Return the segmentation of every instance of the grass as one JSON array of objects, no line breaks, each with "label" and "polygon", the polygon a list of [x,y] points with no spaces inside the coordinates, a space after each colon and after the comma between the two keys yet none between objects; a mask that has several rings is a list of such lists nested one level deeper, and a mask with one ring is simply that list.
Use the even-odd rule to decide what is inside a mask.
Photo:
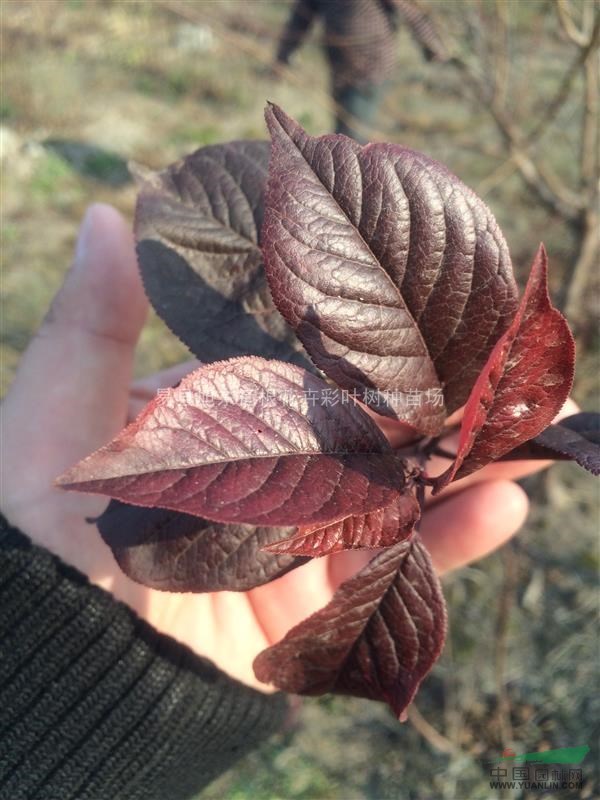
[{"label": "grass", "polygon": [[[86,205],[96,199],[111,202],[131,218],[136,193],[122,172],[128,158],[158,168],[199,146],[232,139],[264,137],[263,104],[267,98],[281,104],[312,133],[327,131],[331,121],[323,59],[315,39],[299,54],[288,77],[276,84],[264,77],[287,6],[277,2],[195,4],[205,30],[199,38],[190,35],[189,22],[163,12],[157,3],[6,2],[4,10],[3,88],[0,115],[19,143],[3,170],[2,250],[4,315],[0,353],[2,392],[7,388],[23,348],[39,323],[69,263],[78,221]],[[597,743],[598,691],[596,608],[598,490],[595,483],[570,466],[561,466],[527,486],[536,503],[529,521],[514,545],[446,579],[451,625],[448,648],[417,699],[421,714],[451,746],[449,752],[440,751],[419,725],[399,725],[381,705],[341,697],[305,701],[293,732],[277,737],[207,789],[202,797],[233,800],[380,800],[384,798],[471,800],[494,798],[483,759],[495,757],[505,745],[526,750],[590,743],[596,748],[584,763],[585,797],[600,796]],[[514,171],[499,172],[498,139],[484,110],[460,99],[456,77],[441,67],[422,63],[405,30],[399,42],[400,64],[378,121],[381,135],[437,156],[475,189],[482,189],[508,239],[521,280],[539,240],[544,239],[551,254],[554,289],[559,287],[574,251],[573,233],[531,199]],[[557,83],[564,44],[551,33],[542,2],[518,4],[522,31],[539,31],[539,47],[526,49],[514,38],[515,69],[521,82],[513,103],[539,114],[540,97]],[[186,358],[185,349],[153,315],[141,338],[135,369],[143,375]],[[562,175],[572,170],[578,100],[564,110],[558,133],[546,135],[539,144]],[[576,397],[585,408],[597,405],[597,342],[590,335],[588,349],[580,353]],[[499,634],[499,599],[509,603],[508,621]],[[79,150],[52,149],[47,141],[79,144]],[[507,710],[502,720],[498,715],[499,691],[506,694]],[[205,41],[207,52],[189,52],[189,42]]]},{"label": "grass", "polygon": [[51,198],[65,195],[73,185],[73,171],[65,160],[53,153],[44,153],[40,157],[34,168],[29,184],[30,195],[36,200],[45,203]]},{"label": "grass", "polygon": [[2,98],[0,101],[0,121],[8,121],[15,117],[15,108],[13,104],[8,99]]},{"label": "grass", "polygon": [[217,143],[221,140],[220,129],[215,125],[209,125],[202,127],[198,127],[186,124],[174,130],[170,137],[170,141],[178,147],[186,147],[188,150]]}]

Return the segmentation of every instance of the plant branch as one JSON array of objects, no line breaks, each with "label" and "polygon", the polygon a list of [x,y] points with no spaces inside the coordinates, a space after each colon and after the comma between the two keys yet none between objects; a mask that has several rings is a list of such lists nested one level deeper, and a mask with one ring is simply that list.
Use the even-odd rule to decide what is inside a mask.
[{"label": "plant branch", "polygon": [[501,107],[505,107],[508,91],[510,72],[510,62],[508,53],[509,49],[509,5],[502,0],[496,0],[494,8],[497,28],[496,34],[494,40],[496,44],[495,51],[493,81],[494,79],[494,103]]},{"label": "plant branch", "polygon": [[572,320],[576,330],[581,325],[583,300],[588,286],[590,277],[598,265],[598,259],[600,251],[600,216],[594,205],[587,211],[584,220],[584,234],[578,257],[566,283],[560,305],[564,308],[565,314]]},{"label": "plant branch", "polygon": [[593,29],[588,42],[579,51],[567,69],[556,93],[550,101],[534,126],[527,135],[527,144],[533,144],[545,132],[556,117],[567,100],[574,80],[581,68],[586,62],[591,52],[597,49],[600,30],[600,13],[595,16]]},{"label": "plant branch", "polygon": [[574,43],[581,47],[585,47],[587,42],[587,38],[584,31],[578,28],[573,19],[571,3],[567,0],[556,0],[556,6],[559,19],[562,28],[566,36]]},{"label": "plant branch", "polygon": [[437,751],[457,756],[462,756],[464,755],[448,738],[443,735],[424,718],[414,703],[412,703],[407,710],[408,719],[420,735]]},{"label": "plant branch", "polygon": [[600,52],[599,48],[600,28],[600,11],[596,17],[594,30],[595,34],[589,49],[585,50],[584,69],[584,104],[581,143],[581,179],[584,187],[595,193],[594,183],[598,180],[598,129],[599,119],[598,111],[599,105],[598,96],[599,88]]},{"label": "plant branch", "polygon": [[510,715],[510,701],[506,689],[506,664],[508,648],[509,624],[515,597],[517,566],[516,553],[510,544],[503,550],[503,569],[504,573],[496,621],[495,640],[495,672],[497,697],[496,716],[500,743],[505,744],[513,739]]}]

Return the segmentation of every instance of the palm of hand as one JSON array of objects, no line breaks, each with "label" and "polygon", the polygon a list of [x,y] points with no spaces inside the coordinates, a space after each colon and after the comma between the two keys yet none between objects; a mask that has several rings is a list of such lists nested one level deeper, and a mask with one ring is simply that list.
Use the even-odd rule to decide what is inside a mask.
[{"label": "palm of hand", "polygon": [[[138,585],[123,574],[93,526],[84,519],[100,515],[107,501],[97,496],[66,493],[53,487],[53,481],[62,471],[113,437],[158,387],[172,385],[191,367],[186,365],[131,385],[132,358],[148,307],[137,271],[131,233],[122,218],[108,206],[94,206],[89,210],[81,230],[75,262],[44,323],[23,357],[16,379],[3,404],[0,425],[3,443],[1,508],[10,522],[28,534],[33,541],[57,554],[128,605],[163,633],[168,633],[246,684],[267,688],[255,680],[251,663],[260,650],[280,639],[291,626],[327,603],[336,587],[373,556],[367,551],[348,552],[315,560],[272,583],[246,593],[225,592],[201,595],[164,593]],[[540,462],[495,464],[460,482],[427,510],[422,522],[422,534],[440,571],[458,567],[495,549],[518,529],[526,515],[527,501],[523,491],[510,480],[540,468]]]}]

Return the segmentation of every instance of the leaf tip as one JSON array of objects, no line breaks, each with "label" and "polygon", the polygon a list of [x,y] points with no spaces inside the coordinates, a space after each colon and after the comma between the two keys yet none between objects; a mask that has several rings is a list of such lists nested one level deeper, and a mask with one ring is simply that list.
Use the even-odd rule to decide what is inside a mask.
[{"label": "leaf tip", "polygon": [[257,680],[266,685],[274,685],[273,676],[270,661],[270,648],[266,648],[255,657],[251,667]]},{"label": "leaf tip", "polygon": [[264,115],[268,127],[272,123],[273,119],[276,115],[276,111],[278,107],[273,101],[267,100],[265,106]]},{"label": "leaf tip", "polygon": [[60,489],[67,490],[73,483],[73,472],[75,468],[74,466],[69,468],[62,473],[57,477],[53,480],[53,486]]},{"label": "leaf tip", "polygon": [[297,122],[284,111],[280,106],[275,103],[267,101],[265,112],[265,118],[268,129],[272,137],[282,132],[291,137],[294,130],[301,129]]},{"label": "leaf tip", "polygon": [[548,257],[546,249],[543,243],[540,242],[535,254],[531,270],[531,275],[537,275],[539,280],[547,284],[548,274]]},{"label": "leaf tip", "polygon": [[133,160],[129,160],[127,163],[127,167],[131,177],[134,181],[139,190],[151,186],[155,186],[157,183],[157,174],[152,169]]}]

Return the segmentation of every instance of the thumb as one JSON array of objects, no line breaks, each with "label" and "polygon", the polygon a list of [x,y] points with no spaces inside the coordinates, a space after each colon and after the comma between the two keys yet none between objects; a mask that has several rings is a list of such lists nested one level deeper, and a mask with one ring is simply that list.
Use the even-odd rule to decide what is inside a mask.
[{"label": "thumb", "polygon": [[109,205],[94,205],[88,209],[80,229],[74,262],[41,327],[23,355],[15,380],[2,406],[1,427],[4,450],[3,461],[11,468],[3,471],[3,491],[13,500],[10,474],[18,476],[19,484],[14,491],[31,498],[44,491],[65,468],[114,436],[125,422],[134,349],[145,319],[147,303],[137,268],[132,234],[120,214]]}]

